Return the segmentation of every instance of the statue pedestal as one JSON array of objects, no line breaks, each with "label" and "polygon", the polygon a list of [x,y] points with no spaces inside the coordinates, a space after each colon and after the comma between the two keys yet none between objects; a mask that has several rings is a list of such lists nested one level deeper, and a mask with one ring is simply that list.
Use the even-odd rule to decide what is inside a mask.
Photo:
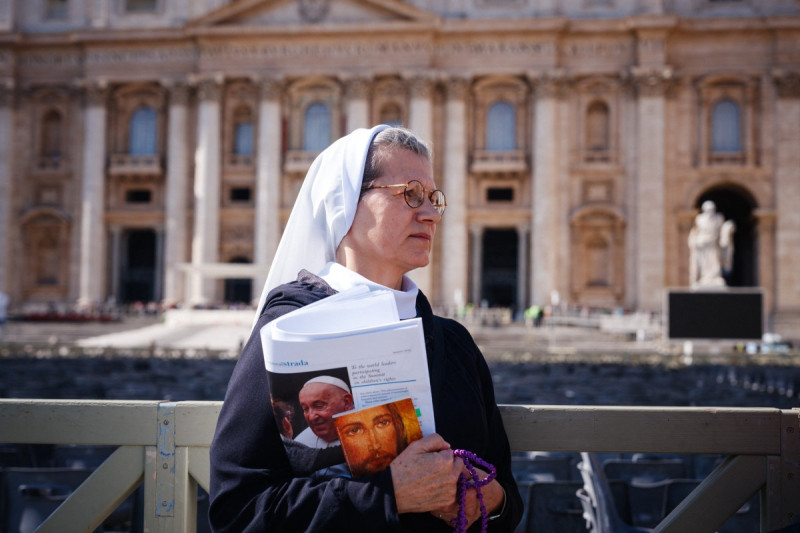
[{"label": "statue pedestal", "polygon": [[667,339],[672,340],[708,339],[713,340],[761,340],[764,328],[763,307],[763,292],[761,288],[725,288],[716,289],[712,288],[688,289],[667,289],[664,315],[667,319]]}]

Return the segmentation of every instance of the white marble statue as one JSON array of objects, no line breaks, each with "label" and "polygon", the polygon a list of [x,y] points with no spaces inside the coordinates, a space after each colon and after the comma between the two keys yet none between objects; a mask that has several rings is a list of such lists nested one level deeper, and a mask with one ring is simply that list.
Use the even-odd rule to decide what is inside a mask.
[{"label": "white marble statue", "polygon": [[701,211],[695,218],[694,225],[689,234],[688,241],[690,252],[690,284],[691,288],[704,287],[723,287],[727,284],[721,274],[732,269],[733,249],[733,234],[735,230],[735,223],[731,220],[725,220],[721,214],[717,213],[715,204],[711,201],[704,201],[701,207]]}]

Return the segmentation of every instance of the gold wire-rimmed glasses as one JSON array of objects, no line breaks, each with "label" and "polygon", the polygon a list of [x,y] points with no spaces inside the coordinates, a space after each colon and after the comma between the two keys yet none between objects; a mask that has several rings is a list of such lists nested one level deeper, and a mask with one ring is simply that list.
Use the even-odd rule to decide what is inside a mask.
[{"label": "gold wire-rimmed glasses", "polygon": [[426,191],[420,181],[416,180],[411,180],[406,184],[378,185],[374,185],[361,189],[364,191],[375,189],[397,188],[404,187],[403,196],[405,201],[410,208],[419,208],[423,203],[427,192],[427,196],[433,206],[438,212],[441,217],[447,205],[444,193],[440,190]]}]

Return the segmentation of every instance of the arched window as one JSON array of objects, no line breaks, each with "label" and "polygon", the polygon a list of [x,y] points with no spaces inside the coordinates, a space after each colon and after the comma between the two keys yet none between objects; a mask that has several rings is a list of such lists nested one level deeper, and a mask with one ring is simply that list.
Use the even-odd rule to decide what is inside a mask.
[{"label": "arched window", "polygon": [[330,143],[331,129],[331,113],[329,107],[325,103],[319,102],[314,102],[307,107],[305,113],[303,135],[303,150],[309,152],[320,152],[326,148]]},{"label": "arched window", "polygon": [[130,124],[129,151],[130,155],[140,155],[144,156],[156,154],[157,134],[157,116],[156,111],[149,107],[144,106],[137,109],[131,116]]},{"label": "arched window", "polygon": [[57,159],[61,156],[62,142],[62,118],[60,113],[55,110],[50,110],[43,116],[42,123],[41,152],[42,157],[50,159]]},{"label": "arched window", "polygon": [[722,99],[714,104],[712,109],[711,146],[711,151],[715,153],[738,153],[742,151],[740,128],[740,110],[739,106],[735,101],[728,99]]},{"label": "arched window", "polygon": [[233,139],[233,154],[241,156],[252,156],[254,151],[253,147],[254,145],[254,130],[251,112],[249,108],[245,107],[239,107],[234,114]]},{"label": "arched window", "polygon": [[511,103],[504,101],[499,101],[492,104],[489,108],[487,114],[486,143],[486,149],[490,151],[512,151],[516,149],[516,132],[515,109]]},{"label": "arched window", "polygon": [[390,126],[401,127],[403,126],[402,115],[402,110],[399,105],[392,103],[388,103],[381,108],[379,120],[381,124],[386,124]]},{"label": "arched window", "polygon": [[587,108],[585,137],[586,141],[586,149],[590,152],[607,152],[610,147],[609,138],[610,134],[609,117],[609,109],[606,103],[601,101],[594,101]]}]

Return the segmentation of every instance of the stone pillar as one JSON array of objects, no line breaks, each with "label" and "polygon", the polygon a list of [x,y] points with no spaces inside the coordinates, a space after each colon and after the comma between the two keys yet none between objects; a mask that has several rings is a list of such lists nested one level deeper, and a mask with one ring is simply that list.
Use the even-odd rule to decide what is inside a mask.
[{"label": "stone pillar", "polygon": [[[775,260],[775,310],[778,314],[785,313],[793,313],[800,327],[800,267],[796,264],[800,246],[800,185],[800,151],[798,147],[800,140],[800,73],[777,71],[772,73],[777,89],[776,111],[775,116],[777,133],[775,137],[775,199],[776,223],[774,256]],[[767,249],[759,242],[759,255],[773,254],[772,250]]]},{"label": "stone pillar", "polygon": [[122,251],[121,226],[115,225],[110,228],[111,247],[110,284],[109,294],[118,304],[120,301],[120,277],[122,261],[121,258]]},{"label": "stone pillar", "polygon": [[636,288],[636,305],[638,309],[657,312],[662,309],[666,259],[665,242],[665,206],[664,202],[665,180],[665,122],[666,94],[672,73],[668,67],[654,68],[633,67],[632,72],[638,93],[637,106],[637,131],[636,138],[638,143],[636,173],[637,177],[636,202],[634,209],[636,254],[635,266]]},{"label": "stone pillar", "polygon": [[448,206],[440,225],[440,232],[442,241],[441,274],[442,282],[441,303],[447,306],[464,302],[467,294],[468,237],[467,202],[467,113],[466,100],[469,81],[460,77],[447,80],[447,92],[445,106],[444,145],[439,153],[444,157],[442,190],[446,193]]},{"label": "stone pillar", "polygon": [[[770,318],[775,310],[774,306],[776,296],[782,292],[776,289],[775,266],[775,260],[776,240],[775,235],[777,214],[771,209],[755,209],[752,216],[756,219],[757,244],[756,248],[758,256],[757,264],[759,283],[763,290],[764,299],[763,301],[765,318]],[[774,331],[768,323],[765,331]],[[794,258],[797,255],[795,249]]]},{"label": "stone pillar", "polygon": [[102,302],[105,292],[106,271],[104,271],[106,248],[106,236],[104,214],[106,146],[107,90],[105,84],[92,84],[87,87],[84,119],[81,196],[80,267],[78,305],[88,306]]},{"label": "stone pillar", "polygon": [[531,267],[530,302],[543,306],[549,299],[552,290],[557,290],[558,264],[557,265],[558,249],[563,244],[558,241],[559,221],[556,215],[558,211],[558,182],[561,177],[559,170],[559,104],[562,81],[558,73],[551,73],[541,76],[536,76],[533,80],[535,84],[535,107],[533,129],[533,163],[531,213],[532,228],[531,245]]},{"label": "stone pillar", "polygon": [[356,77],[346,80],[346,91],[347,121],[346,134],[358,128],[366,128],[370,127],[369,111],[369,104],[368,99],[370,88],[370,83],[368,79],[360,77]]},{"label": "stone pillar", "polygon": [[478,306],[482,297],[482,290],[481,281],[483,273],[482,254],[483,235],[484,227],[479,225],[470,225],[471,252],[471,261],[469,270],[471,273],[471,289],[467,300]]},{"label": "stone pillar", "polygon": [[165,233],[163,272],[163,302],[168,305],[183,301],[183,275],[178,266],[187,261],[186,239],[187,235],[187,190],[189,174],[187,137],[189,133],[187,128],[188,120],[188,87],[182,83],[171,87],[168,117],[166,193]]},{"label": "stone pillar", "polygon": [[11,280],[7,279],[12,256],[9,235],[11,224],[10,218],[11,212],[12,178],[13,142],[12,138],[13,126],[13,83],[10,81],[0,86],[0,293],[10,294]]},{"label": "stone pillar", "polygon": [[527,301],[528,262],[529,252],[527,245],[528,241],[529,228],[529,224],[521,224],[517,226],[518,244],[517,275],[517,289],[516,300],[517,314],[522,318],[524,311],[527,307],[526,301]]},{"label": "stone pillar", "polygon": [[[429,76],[418,76],[410,80],[410,102],[408,122],[408,127],[422,140],[427,143],[431,143],[433,138],[433,83]],[[438,246],[436,244],[431,252],[431,261],[428,266],[411,271],[409,275],[430,300],[439,297],[434,293],[433,270],[433,257]],[[445,213],[445,217],[449,216],[449,209]],[[439,180],[436,180],[439,187]]]},{"label": "stone pillar", "polygon": [[154,301],[163,301],[164,279],[164,263],[165,241],[165,231],[163,227],[155,228],[155,265],[153,295]]},{"label": "stone pillar", "polygon": [[219,251],[219,228],[221,161],[221,79],[207,79],[200,82],[198,90],[199,101],[197,127],[197,143],[195,155],[194,202],[194,232],[192,242],[192,258],[191,289],[188,298],[190,304],[195,305],[208,304],[215,299],[215,279],[207,279],[199,270],[202,266],[218,262]]},{"label": "stone pillar", "polygon": [[281,121],[280,98],[282,88],[281,83],[275,80],[267,79],[262,82],[258,122],[256,185],[255,195],[254,262],[264,274],[253,280],[253,301],[257,304],[270,266],[279,242],[281,225],[280,212],[281,169]]},{"label": "stone pillar", "polygon": [[108,26],[109,18],[109,4],[111,3],[106,0],[90,0],[89,9],[91,26],[95,28],[104,28]]}]

